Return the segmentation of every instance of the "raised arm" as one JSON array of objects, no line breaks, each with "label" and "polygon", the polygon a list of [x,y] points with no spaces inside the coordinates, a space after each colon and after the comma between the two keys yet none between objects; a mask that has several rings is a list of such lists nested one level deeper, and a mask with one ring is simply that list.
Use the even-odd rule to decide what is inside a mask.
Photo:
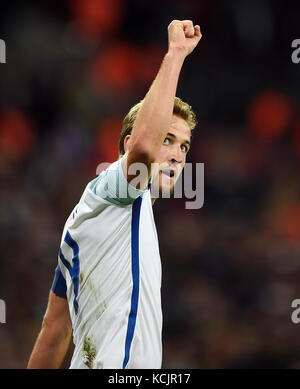
[{"label": "raised arm", "polygon": [[198,25],[194,26],[192,21],[188,20],[181,21],[173,20],[168,27],[168,50],[164,58],[159,71],[155,79],[145,97],[134,124],[127,151],[123,160],[123,170],[129,183],[136,176],[128,174],[127,168],[133,163],[138,162],[144,163],[148,169],[148,175],[141,183],[141,189],[146,189],[151,173],[150,169],[152,161],[153,163],[167,134],[172,118],[174,103],[179,76],[184,60],[196,47],[202,36]]},{"label": "raised arm", "polygon": [[30,369],[56,369],[60,368],[68,350],[70,343],[72,331],[72,326],[69,312],[68,303],[66,299],[58,296],[51,291],[50,292],[47,309],[43,320],[42,327],[29,360],[27,368]]}]

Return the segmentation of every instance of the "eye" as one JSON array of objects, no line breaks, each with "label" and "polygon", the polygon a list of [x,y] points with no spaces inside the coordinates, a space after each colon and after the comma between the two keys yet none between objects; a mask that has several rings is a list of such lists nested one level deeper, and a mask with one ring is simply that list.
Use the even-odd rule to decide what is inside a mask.
[{"label": "eye", "polygon": [[188,149],[189,148],[185,145],[181,145],[181,150],[186,153],[187,153]]},{"label": "eye", "polygon": [[168,145],[170,141],[169,138],[165,138],[163,142],[164,145]]}]

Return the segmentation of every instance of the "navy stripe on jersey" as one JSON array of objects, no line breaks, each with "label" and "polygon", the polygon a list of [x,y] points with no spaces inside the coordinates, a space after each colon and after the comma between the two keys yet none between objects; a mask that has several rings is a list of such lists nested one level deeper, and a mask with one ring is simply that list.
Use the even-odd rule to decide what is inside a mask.
[{"label": "navy stripe on jersey", "polygon": [[55,270],[55,274],[53,282],[51,288],[52,292],[56,294],[58,296],[66,299],[67,298],[66,293],[67,289],[65,280],[61,272],[59,265],[58,265]]},{"label": "navy stripe on jersey", "polygon": [[131,308],[128,320],[128,324],[126,337],[125,344],[125,354],[123,364],[123,369],[125,369],[129,360],[130,354],[130,350],[134,333],[136,323],[136,319],[138,307],[139,291],[139,232],[140,212],[142,200],[142,197],[138,197],[134,202],[132,208],[131,240],[132,260],[132,272],[133,286],[131,300]]},{"label": "navy stripe on jersey", "polygon": [[73,252],[73,256],[72,260],[73,262],[73,266],[66,260],[63,254],[61,248],[59,251],[59,256],[62,262],[67,268],[70,274],[73,283],[74,289],[74,298],[73,303],[76,315],[78,312],[78,304],[77,299],[79,284],[79,249],[78,245],[72,238],[68,231],[67,232],[64,241],[72,248]]}]

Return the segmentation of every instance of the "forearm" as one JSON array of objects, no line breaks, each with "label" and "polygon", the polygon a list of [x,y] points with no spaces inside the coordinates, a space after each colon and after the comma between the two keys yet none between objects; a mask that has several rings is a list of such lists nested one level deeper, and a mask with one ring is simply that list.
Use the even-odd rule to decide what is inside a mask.
[{"label": "forearm", "polygon": [[155,160],[155,155],[159,150],[164,139],[166,137],[167,131],[171,123],[174,104],[179,76],[185,57],[182,51],[170,48],[164,58],[159,71],[157,75],[145,97],[134,124],[131,140],[131,146],[136,147],[140,144]]},{"label": "forearm", "polygon": [[47,326],[43,325],[43,326],[35,344],[35,345],[30,357],[27,368],[30,369],[59,369],[65,357],[69,347],[71,338],[71,331],[67,331],[63,334],[59,333],[55,328],[51,328]]}]

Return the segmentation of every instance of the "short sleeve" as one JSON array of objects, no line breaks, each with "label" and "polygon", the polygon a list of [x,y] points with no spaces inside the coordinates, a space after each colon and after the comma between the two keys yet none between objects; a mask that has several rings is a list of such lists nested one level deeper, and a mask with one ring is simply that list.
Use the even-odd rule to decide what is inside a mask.
[{"label": "short sleeve", "polygon": [[61,272],[59,265],[58,265],[55,270],[55,273],[53,282],[51,288],[52,292],[54,293],[58,296],[66,299],[67,297],[66,293],[67,291],[66,282]]},{"label": "short sleeve", "polygon": [[135,199],[144,194],[148,190],[140,190],[131,185],[127,180],[124,174],[122,166],[122,158],[112,164],[105,170],[95,179],[90,183],[90,189],[98,196],[105,200],[117,205],[128,205],[133,203]]}]

